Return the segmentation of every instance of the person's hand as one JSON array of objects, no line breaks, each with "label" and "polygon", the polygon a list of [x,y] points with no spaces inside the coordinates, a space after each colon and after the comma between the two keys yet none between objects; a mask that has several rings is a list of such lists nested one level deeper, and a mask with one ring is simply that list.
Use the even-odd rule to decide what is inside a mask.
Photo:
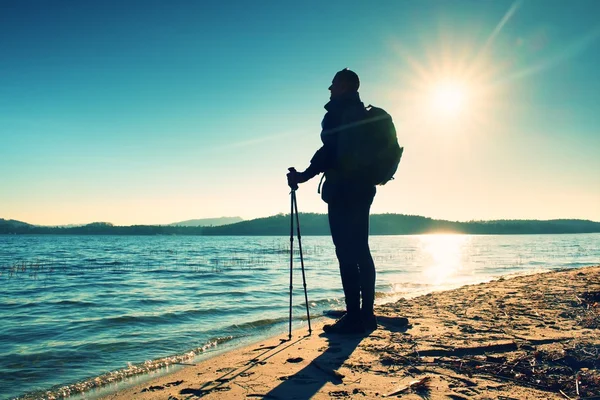
[{"label": "person's hand", "polygon": [[302,173],[296,171],[295,168],[291,167],[287,169],[289,171],[287,175],[288,186],[293,190],[297,190],[298,188],[298,184],[301,183],[306,182],[307,179],[305,177]]}]

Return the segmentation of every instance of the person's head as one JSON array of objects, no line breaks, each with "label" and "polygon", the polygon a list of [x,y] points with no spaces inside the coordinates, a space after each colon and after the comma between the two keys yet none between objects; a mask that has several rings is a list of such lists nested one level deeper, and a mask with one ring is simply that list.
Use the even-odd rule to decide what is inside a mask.
[{"label": "person's head", "polygon": [[347,68],[346,68],[336,73],[329,88],[331,94],[330,98],[332,99],[341,95],[348,93],[357,92],[359,88],[360,84],[359,78],[357,74]]}]

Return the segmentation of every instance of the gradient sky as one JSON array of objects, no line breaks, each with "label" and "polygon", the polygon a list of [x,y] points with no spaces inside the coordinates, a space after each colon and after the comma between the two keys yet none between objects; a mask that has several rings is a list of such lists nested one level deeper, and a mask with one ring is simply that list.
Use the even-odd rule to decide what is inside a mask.
[{"label": "gradient sky", "polygon": [[[348,66],[360,75],[362,100],[384,108],[392,114],[405,152],[395,180],[380,188],[371,211],[412,214],[455,220],[527,218],[535,219],[568,218],[600,219],[600,0],[450,1],[435,0],[350,1],[120,1],[0,0],[0,217],[47,225],[106,221],[121,225],[167,223],[189,219],[228,216],[254,218],[289,211],[289,193],[284,176],[289,165],[303,170],[320,143],[320,124],[329,95],[327,88],[335,72]],[[316,191],[316,177],[297,192],[300,211],[327,212]],[[450,84],[458,94],[440,95]]]}]

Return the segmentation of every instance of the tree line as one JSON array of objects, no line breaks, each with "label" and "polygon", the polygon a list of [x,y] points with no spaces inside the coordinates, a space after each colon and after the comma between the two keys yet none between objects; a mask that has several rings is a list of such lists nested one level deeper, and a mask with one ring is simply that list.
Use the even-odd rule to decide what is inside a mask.
[{"label": "tree line", "polygon": [[[421,216],[397,214],[373,214],[370,219],[370,231],[372,235],[400,235],[438,233],[495,234],[543,234],[588,233],[600,232],[600,223],[587,220],[566,219],[546,220],[503,220],[462,222],[433,219]],[[0,219],[0,234],[49,234],[72,235],[229,235],[284,236],[290,234],[290,214],[279,214],[273,216],[240,222],[227,225],[202,227],[151,225],[118,226],[104,222],[97,222],[81,226],[67,227],[58,227],[38,226],[16,221]],[[330,235],[327,215],[312,213],[300,213],[300,223],[302,235]]]}]

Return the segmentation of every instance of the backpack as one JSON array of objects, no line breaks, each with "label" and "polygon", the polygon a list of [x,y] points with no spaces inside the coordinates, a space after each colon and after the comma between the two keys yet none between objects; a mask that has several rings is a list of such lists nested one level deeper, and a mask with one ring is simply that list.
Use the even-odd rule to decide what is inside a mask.
[{"label": "backpack", "polygon": [[404,148],[399,146],[395,128],[391,116],[383,109],[369,105],[365,110],[365,114],[362,119],[344,127],[337,135],[337,152],[338,170],[344,178],[358,182],[362,182],[374,185],[383,185],[392,179],[397,170]]}]

